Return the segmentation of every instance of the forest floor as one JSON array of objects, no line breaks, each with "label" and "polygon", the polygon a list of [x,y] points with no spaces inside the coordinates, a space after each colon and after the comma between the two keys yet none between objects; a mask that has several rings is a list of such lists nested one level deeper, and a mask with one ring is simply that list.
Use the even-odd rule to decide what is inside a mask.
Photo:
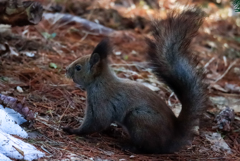
[{"label": "forest floor", "polygon": [[[135,154],[121,150],[120,144],[128,138],[119,126],[113,124],[110,128],[103,132],[83,137],[72,135],[66,135],[60,128],[64,126],[78,127],[84,115],[86,93],[77,88],[71,80],[65,77],[65,69],[71,62],[84,55],[90,54],[96,45],[106,36],[110,37],[113,47],[113,53],[110,58],[112,63],[112,67],[119,77],[126,78],[144,83],[158,93],[176,113],[179,109],[179,102],[169,89],[163,84],[159,83],[147,67],[146,60],[146,48],[145,37],[151,36],[150,25],[150,20],[156,18],[160,19],[166,17],[166,13],[183,5],[180,0],[177,6],[174,0],[166,2],[162,0],[145,1],[111,0],[92,1],[88,0],[42,0],[45,11],[43,19],[37,26],[14,27],[1,31],[2,36],[0,42],[0,93],[23,100],[32,111],[37,112],[37,116],[33,123],[24,126],[30,135],[25,141],[31,143],[46,154],[45,159],[50,160],[54,159],[59,160],[65,159],[80,160],[169,160],[240,160],[240,40],[240,14],[234,12],[230,2],[222,0],[218,3],[209,2],[205,0],[194,2],[202,7],[208,15],[192,44],[192,53],[198,57],[199,67],[204,70],[209,100],[208,110],[203,115],[199,135],[194,138],[192,145],[174,154],[154,155]],[[214,120],[217,114],[227,106],[235,110],[235,119],[232,123],[228,132],[213,128],[218,124]],[[81,22],[76,16],[82,17]],[[57,16],[55,12],[61,12]]]}]

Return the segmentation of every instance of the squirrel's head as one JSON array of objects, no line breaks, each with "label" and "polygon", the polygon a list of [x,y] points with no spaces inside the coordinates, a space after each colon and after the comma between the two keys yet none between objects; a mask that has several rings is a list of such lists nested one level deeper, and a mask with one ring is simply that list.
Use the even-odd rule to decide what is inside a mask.
[{"label": "squirrel's head", "polygon": [[69,78],[73,79],[73,80],[81,89],[85,89],[93,82],[100,76],[105,72],[107,71],[108,67],[108,61],[107,57],[111,52],[111,46],[108,38],[105,38],[96,46],[91,55],[89,55],[83,56],[71,63],[66,69],[66,76]]}]

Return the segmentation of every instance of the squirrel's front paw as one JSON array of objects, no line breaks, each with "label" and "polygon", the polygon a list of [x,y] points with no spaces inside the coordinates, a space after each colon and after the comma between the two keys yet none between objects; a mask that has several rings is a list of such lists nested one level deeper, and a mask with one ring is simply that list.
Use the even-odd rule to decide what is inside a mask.
[{"label": "squirrel's front paw", "polygon": [[62,127],[62,130],[67,133],[70,134],[74,134],[72,132],[72,128],[70,127]]}]

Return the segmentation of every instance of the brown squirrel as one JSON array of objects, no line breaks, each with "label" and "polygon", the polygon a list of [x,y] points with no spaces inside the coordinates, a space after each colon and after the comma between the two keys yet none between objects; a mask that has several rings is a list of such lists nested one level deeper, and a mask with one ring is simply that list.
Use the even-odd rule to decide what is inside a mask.
[{"label": "brown squirrel", "polygon": [[108,56],[111,52],[111,46],[108,39],[103,39],[96,47],[91,55],[84,56],[71,63],[67,68],[66,75],[70,78],[83,89],[87,90],[87,107],[83,123],[79,128],[75,129],[68,127],[63,128],[64,131],[70,134],[85,135],[104,130],[114,122],[123,127],[130,136],[133,146],[128,150],[138,153],[171,153],[177,151],[183,146],[189,143],[193,136],[193,127],[197,125],[199,118],[206,106],[205,104],[206,98],[201,77],[196,70],[196,64],[192,60],[188,50],[191,40],[196,34],[203,21],[204,13],[199,7],[189,7],[179,14],[174,12],[168,15],[167,19],[160,21],[154,21],[152,28],[155,40],[146,39],[148,46],[148,54],[150,65],[156,76],[173,90],[182,104],[182,110],[178,118],[158,95],[150,89],[139,83],[117,77],[111,69],[108,60]]}]

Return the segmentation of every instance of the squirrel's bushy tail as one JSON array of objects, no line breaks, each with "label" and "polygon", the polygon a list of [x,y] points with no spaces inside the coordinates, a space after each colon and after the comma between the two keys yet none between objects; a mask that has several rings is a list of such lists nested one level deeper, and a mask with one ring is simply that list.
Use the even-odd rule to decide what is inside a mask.
[{"label": "squirrel's bushy tail", "polygon": [[152,26],[154,36],[155,40],[148,40],[148,54],[150,61],[150,65],[157,77],[172,89],[177,96],[180,101],[182,105],[182,109],[176,123],[176,130],[174,135],[178,135],[177,140],[172,140],[175,147],[171,147],[174,151],[185,143],[182,142],[187,142],[192,133],[192,130],[205,107],[206,97],[204,93],[204,89],[202,83],[202,78],[196,71],[196,65],[193,61],[190,51],[188,50],[190,43],[192,39],[196,34],[203,21],[205,14],[200,8],[196,7],[189,7],[179,14],[176,14],[175,12],[168,15],[167,19],[160,21],[155,21]]}]

